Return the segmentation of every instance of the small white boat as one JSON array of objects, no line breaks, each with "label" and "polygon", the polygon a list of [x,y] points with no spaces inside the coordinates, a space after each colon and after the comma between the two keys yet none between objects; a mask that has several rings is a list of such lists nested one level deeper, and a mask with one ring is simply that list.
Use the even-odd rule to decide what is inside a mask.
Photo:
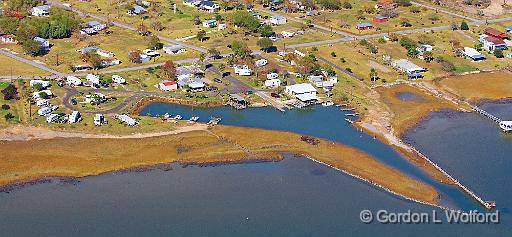
[{"label": "small white boat", "polygon": [[163,115],[164,120],[165,119],[169,119],[170,118],[170,114],[166,113]]},{"label": "small white boat", "polygon": [[322,103],[323,108],[324,107],[328,107],[334,105],[334,102],[330,101],[326,101]]},{"label": "small white boat", "polygon": [[189,121],[194,122],[195,122],[200,118],[195,116],[193,118],[192,116],[189,120]]},{"label": "small white boat", "polygon": [[182,118],[182,116],[180,115],[176,115],[173,119],[177,120],[181,120]]},{"label": "small white boat", "polygon": [[512,121],[501,121],[499,125],[501,129],[505,132],[512,132]]},{"label": "small white boat", "polygon": [[352,124],[355,122],[347,118],[345,118],[345,122],[346,121],[351,124]]}]

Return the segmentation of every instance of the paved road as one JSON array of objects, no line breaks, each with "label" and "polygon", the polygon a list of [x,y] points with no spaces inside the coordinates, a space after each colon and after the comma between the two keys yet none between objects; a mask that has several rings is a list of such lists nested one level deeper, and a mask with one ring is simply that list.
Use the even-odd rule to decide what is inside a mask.
[{"label": "paved road", "polygon": [[[118,27],[126,29],[137,32],[137,31],[136,27],[122,23],[110,20],[105,17],[93,14],[87,12],[83,12],[74,8],[65,6],[62,2],[57,1],[48,1],[47,4],[51,6],[61,8],[70,11],[74,12],[82,16],[87,16],[103,22],[106,22]],[[170,38],[155,34],[160,40],[170,43],[177,44],[190,49],[204,53],[208,52],[205,48],[189,44],[184,43]]]},{"label": "paved road", "polygon": [[59,74],[61,73],[57,71],[47,67],[41,64],[37,63],[33,61],[16,55],[4,50],[0,49],[0,54],[2,54],[6,56],[22,62],[23,62],[32,66],[48,72],[52,74]]}]

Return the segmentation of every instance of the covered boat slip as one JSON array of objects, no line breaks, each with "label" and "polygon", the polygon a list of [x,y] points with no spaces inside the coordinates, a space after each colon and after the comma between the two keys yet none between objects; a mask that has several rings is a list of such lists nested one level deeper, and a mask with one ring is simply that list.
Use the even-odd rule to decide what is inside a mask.
[{"label": "covered boat slip", "polygon": [[247,108],[248,104],[249,104],[247,100],[240,95],[236,94],[231,94],[229,95],[230,99],[228,103],[231,106],[237,109],[243,109]]}]

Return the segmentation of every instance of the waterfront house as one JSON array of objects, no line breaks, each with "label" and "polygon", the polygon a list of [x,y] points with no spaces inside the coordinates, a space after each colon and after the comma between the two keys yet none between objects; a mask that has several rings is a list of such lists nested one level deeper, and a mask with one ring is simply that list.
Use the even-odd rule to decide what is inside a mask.
[{"label": "waterfront house", "polygon": [[94,125],[96,126],[100,126],[105,123],[106,123],[106,122],[105,118],[103,114],[95,114],[93,121]]},{"label": "waterfront house", "polygon": [[186,52],[186,48],[178,44],[167,44],[163,46],[163,48],[164,52],[168,54],[177,54]]},{"label": "waterfront house", "polygon": [[189,90],[192,92],[199,92],[204,90],[205,89],[205,85],[203,81],[201,80],[196,80],[188,84]]},{"label": "waterfront house", "polygon": [[213,19],[209,19],[211,20],[207,20],[203,21],[202,25],[204,26],[202,27],[211,28],[212,28],[216,26],[217,25],[217,21]]},{"label": "waterfront house", "polygon": [[364,30],[372,29],[375,27],[370,23],[359,23],[356,25],[356,29],[361,30],[359,31]]},{"label": "waterfront house", "polygon": [[82,85],[82,81],[78,78],[74,76],[67,76],[66,79],[66,83],[71,86],[78,86]]},{"label": "waterfront house", "polygon": [[16,37],[14,35],[10,34],[1,34],[0,37],[0,42],[4,44],[16,44],[17,42]]},{"label": "waterfront house", "polygon": [[71,123],[76,123],[80,121],[81,119],[81,115],[79,111],[72,111],[72,112],[68,117],[68,122]]},{"label": "waterfront house", "polygon": [[508,34],[500,31],[496,29],[492,28],[486,28],[483,34],[489,36],[494,37],[499,39],[503,39],[508,38]]},{"label": "waterfront house", "polygon": [[184,90],[188,90],[194,92],[203,91],[205,87],[204,81],[202,77],[197,76],[195,77],[178,77],[177,83],[179,87],[183,89]]},{"label": "waterfront house", "polygon": [[462,52],[465,57],[470,59],[474,61],[479,61],[484,60],[486,59],[484,55],[477,51],[476,49],[468,47],[464,47],[464,48]]},{"label": "waterfront house", "polygon": [[317,91],[311,84],[307,83],[301,83],[303,84],[298,84],[287,86],[285,87],[285,91],[288,95],[293,96],[300,101],[304,103],[313,103],[317,101],[318,101],[318,99],[316,95]]},{"label": "waterfront house", "polygon": [[286,24],[287,22],[287,21],[286,17],[278,15],[274,16],[272,16],[269,18],[269,22],[274,25],[279,25]]},{"label": "waterfront house", "polygon": [[158,87],[160,90],[167,91],[173,91],[178,89],[178,85],[176,81],[172,81],[164,80],[165,81],[161,81],[158,85]]},{"label": "waterfront house", "polygon": [[41,89],[42,88],[44,89],[50,86],[50,82],[49,81],[41,80],[30,80],[29,84],[30,84],[31,87],[34,87],[36,85],[41,85]]},{"label": "waterfront house", "polygon": [[490,50],[488,51],[492,52],[497,49],[500,49],[505,50],[508,48],[506,42],[501,38],[499,38],[491,36],[485,34],[480,36],[480,41],[485,49]]},{"label": "waterfront house", "polygon": [[426,69],[420,67],[406,59],[400,59],[392,62],[391,65],[395,68],[407,74],[410,79],[423,77],[422,73],[427,71],[426,70]]},{"label": "waterfront house", "polygon": [[39,37],[36,37],[32,39],[37,42],[41,45],[41,50],[45,51],[49,50],[50,46],[50,44],[49,40]]},{"label": "waterfront house", "polygon": [[121,123],[124,123],[129,126],[133,126],[137,125],[137,121],[134,119],[125,114],[120,114],[122,115],[117,115],[117,119],[120,120]]},{"label": "waterfront house", "polygon": [[49,14],[49,8],[51,8],[47,5],[43,5],[41,6],[37,6],[32,8],[31,12],[32,16],[36,16],[39,17],[44,16],[48,16]]},{"label": "waterfront house", "polygon": [[264,83],[265,87],[273,88],[281,86],[281,80],[276,78],[277,79],[267,79]]},{"label": "waterfront house", "polygon": [[112,82],[116,84],[126,84],[126,80],[122,77],[118,75],[112,75]]}]

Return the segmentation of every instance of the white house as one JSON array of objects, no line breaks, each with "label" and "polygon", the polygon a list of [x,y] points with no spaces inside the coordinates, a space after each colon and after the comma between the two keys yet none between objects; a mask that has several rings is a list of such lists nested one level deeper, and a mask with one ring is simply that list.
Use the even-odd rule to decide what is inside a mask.
[{"label": "white house", "polygon": [[168,54],[175,54],[182,53],[186,52],[186,48],[178,44],[167,44],[163,46],[163,48],[164,52]]},{"label": "white house", "polygon": [[112,82],[118,84],[125,84],[126,82],[126,80],[122,77],[118,75],[113,75],[112,78]]},{"label": "white house", "polygon": [[137,125],[137,121],[134,119],[125,114],[121,114],[123,115],[117,115],[117,119],[121,121],[121,123],[124,123],[129,126],[133,126]]},{"label": "white house", "polygon": [[255,65],[258,67],[262,67],[268,64],[268,60],[264,59],[260,59],[256,61],[255,60]]},{"label": "white house", "polygon": [[286,38],[292,37],[296,34],[294,32],[284,31],[283,32],[282,30],[281,35]]},{"label": "white house", "polygon": [[277,79],[279,76],[279,74],[274,72],[270,73],[269,72],[266,76],[268,80],[270,80]]},{"label": "white house", "polygon": [[47,5],[43,5],[41,6],[37,6],[32,8],[31,14],[34,16],[39,16],[37,17],[44,16],[48,16],[49,14],[49,8],[51,8]]},{"label": "white house", "polygon": [[498,49],[506,50],[508,48],[506,42],[502,39],[490,36],[488,36],[484,34],[480,36],[480,41],[482,44],[484,48],[492,52]]},{"label": "white house", "polygon": [[17,41],[14,35],[10,34],[0,34],[0,42],[6,44],[16,44],[17,42]]},{"label": "white house", "polygon": [[50,48],[50,44],[49,40],[39,37],[36,37],[32,39],[37,42],[41,45],[41,49],[44,50],[48,50]]},{"label": "white house", "polygon": [[280,25],[285,24],[287,23],[287,19],[283,16],[277,15],[279,16],[271,16],[269,20],[270,23],[276,25]]},{"label": "white house", "polygon": [[158,87],[160,90],[167,91],[173,91],[178,89],[178,85],[176,81],[172,81],[164,80],[165,81],[161,81],[158,85]]},{"label": "white house", "polygon": [[286,93],[297,98],[298,100],[302,102],[307,103],[318,101],[318,99],[316,95],[317,91],[311,84],[307,83],[301,83],[303,84],[298,84],[287,86],[285,88],[285,93]]},{"label": "white house", "polygon": [[431,52],[433,50],[433,46],[426,44],[424,44],[419,46],[416,48],[416,52],[417,51],[419,55],[423,55],[426,52]]},{"label": "white house", "polygon": [[112,58],[114,57],[114,53],[111,52],[106,50],[100,49],[99,48],[96,52],[99,56],[107,58]]},{"label": "white house", "polygon": [[100,80],[99,76],[92,74],[87,74],[86,76],[86,80],[92,84],[92,85],[96,85],[100,84]]},{"label": "white house", "polygon": [[420,67],[406,59],[400,59],[392,62],[391,65],[397,69],[407,74],[409,78],[417,78],[422,77],[422,73],[427,71],[426,70],[426,69]]},{"label": "white house", "polygon": [[45,99],[38,98],[37,100],[36,98],[36,105],[40,107],[45,106],[49,106],[49,101]]},{"label": "white house", "polygon": [[95,114],[94,119],[94,125],[96,126],[100,126],[105,123],[105,118],[103,114]]},{"label": "white house", "polygon": [[194,81],[188,84],[189,88],[192,92],[199,92],[204,90],[205,86],[204,82],[202,81]]},{"label": "white house", "polygon": [[197,7],[201,5],[199,4],[201,4],[203,0],[183,0],[183,4],[191,7]]},{"label": "white house", "polygon": [[235,73],[241,76],[251,76],[252,74],[252,70],[247,66],[249,65],[235,65],[233,66]]},{"label": "white house", "polygon": [[76,123],[80,121],[81,119],[81,115],[79,111],[74,111],[69,115],[68,120],[68,122],[71,123]]},{"label": "white house", "polygon": [[36,85],[41,85],[41,86],[43,89],[48,87],[50,86],[50,82],[49,81],[41,80],[31,80],[30,82],[30,86],[33,87]]},{"label": "white house", "polygon": [[213,1],[205,0],[207,1],[202,1],[199,7],[200,7],[200,9],[204,10],[211,13],[218,11],[220,8],[220,6],[214,2]]},{"label": "white house", "polygon": [[78,86],[82,85],[82,81],[78,78],[74,76],[67,76],[66,79],[67,84],[71,86]]},{"label": "white house", "polygon": [[46,96],[53,96],[53,93],[49,90],[40,90],[42,91],[37,91],[32,93],[32,98],[35,100],[41,99],[41,95],[44,94],[46,94]]},{"label": "white house", "polygon": [[466,57],[474,61],[479,61],[484,60],[486,59],[484,55],[477,51],[476,49],[468,47],[464,47],[463,53],[465,57]]},{"label": "white house", "polygon": [[279,87],[281,84],[281,80],[277,79],[269,79],[264,82],[265,87]]},{"label": "white house", "polygon": [[203,21],[202,26],[203,24],[203,27],[209,28],[213,28],[213,27],[217,26],[217,21],[213,19],[209,19],[211,20],[207,20]]},{"label": "white house", "polygon": [[98,32],[99,31],[103,30],[107,28],[107,25],[103,23],[101,23],[97,21],[90,21],[86,23],[87,26],[93,29]]},{"label": "white house", "polygon": [[43,107],[38,110],[38,115],[43,116],[44,116],[52,112],[53,111],[51,107]]}]

